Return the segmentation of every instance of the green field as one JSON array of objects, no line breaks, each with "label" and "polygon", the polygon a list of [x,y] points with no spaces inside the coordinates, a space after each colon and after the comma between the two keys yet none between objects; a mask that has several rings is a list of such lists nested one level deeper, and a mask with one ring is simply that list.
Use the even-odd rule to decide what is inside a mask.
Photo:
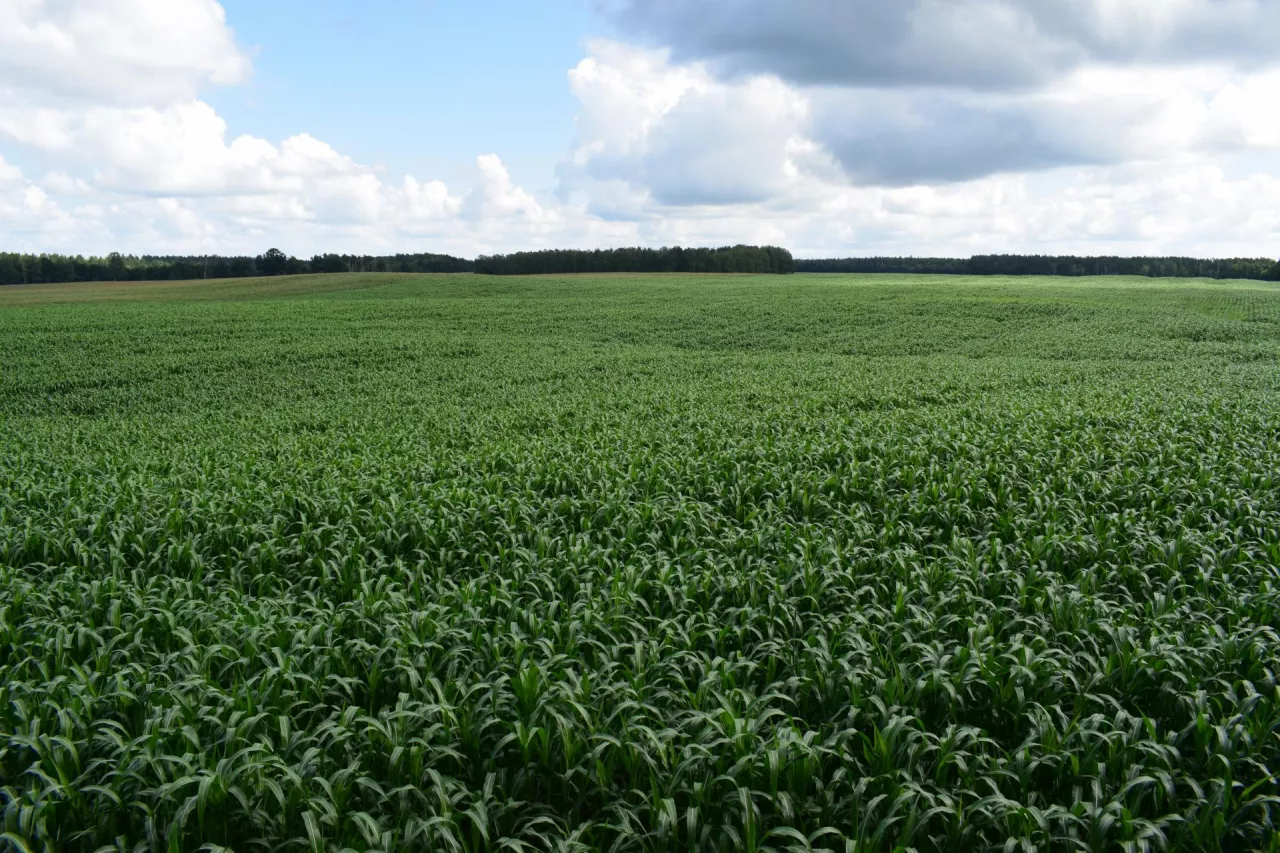
[{"label": "green field", "polygon": [[663,851],[1280,850],[1280,684],[1280,284],[1103,278],[316,276],[258,282],[0,287],[0,845],[33,851],[341,851]]}]

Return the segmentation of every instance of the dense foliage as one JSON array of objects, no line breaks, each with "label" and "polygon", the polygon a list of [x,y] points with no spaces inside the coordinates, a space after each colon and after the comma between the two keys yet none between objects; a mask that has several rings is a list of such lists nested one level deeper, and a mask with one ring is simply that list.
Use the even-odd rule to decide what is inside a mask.
[{"label": "dense foliage", "polygon": [[408,273],[456,273],[473,271],[474,262],[444,254],[399,254],[391,256],[368,256],[328,254],[314,256],[309,263],[309,271],[314,273],[381,272]]},{"label": "dense foliage", "polygon": [[303,274],[310,272],[360,272],[453,273],[471,271],[472,261],[445,255],[423,254],[400,254],[392,256],[318,255],[308,261],[288,256],[276,248],[256,257],[190,256],[127,256],[115,253],[105,257],[89,257],[48,254],[39,255],[0,253],[0,285],[97,281],[171,281]]},{"label": "dense foliage", "polygon": [[1280,262],[1268,258],[1250,259],[1204,259],[1173,257],[1083,257],[1059,256],[982,255],[970,259],[948,258],[859,258],[796,260],[796,271],[815,273],[915,273],[961,275],[1018,275],[1053,276],[1129,275],[1153,277],[1272,280],[1280,280]]},{"label": "dense foliage", "polygon": [[632,248],[605,250],[551,250],[478,257],[475,264],[476,272],[496,275],[586,273],[746,273],[789,274],[796,270],[790,251],[781,248],[738,245],[719,248],[687,248],[675,247],[658,249]]},{"label": "dense foliage", "polygon": [[[329,276],[237,285],[17,288],[0,293],[0,833],[17,850],[217,850],[675,851],[1276,850],[1280,751],[1280,287],[1239,283],[829,277],[475,279]],[[293,281],[348,288],[281,300]],[[44,305],[39,302],[156,296],[166,301]]]},{"label": "dense foliage", "polygon": [[877,274],[881,273],[900,274],[942,274],[951,275],[970,274],[968,259],[952,258],[902,257],[863,257],[836,259],[796,259],[797,273]]},{"label": "dense foliage", "polygon": [[178,281],[321,273],[457,273],[474,271],[494,275],[628,272],[671,273],[860,273],[1069,276],[1116,275],[1226,279],[1280,280],[1280,264],[1269,259],[1224,259],[1020,256],[976,256],[970,259],[928,258],[862,258],[794,260],[785,248],[740,246],[733,247],[593,250],[550,250],[481,257],[474,261],[440,254],[399,254],[392,256],[323,254],[304,261],[274,249],[256,257],[189,256],[126,256],[117,254],[101,257],[0,253],[0,285],[96,281]]}]

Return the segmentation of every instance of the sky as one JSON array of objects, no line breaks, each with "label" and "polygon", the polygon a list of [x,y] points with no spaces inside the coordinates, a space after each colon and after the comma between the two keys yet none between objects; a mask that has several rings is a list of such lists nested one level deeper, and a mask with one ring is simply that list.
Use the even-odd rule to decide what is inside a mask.
[{"label": "sky", "polygon": [[462,256],[554,247],[775,244],[806,257],[1012,253],[1275,257],[1280,253],[1280,7],[1275,0],[379,0],[0,0],[0,251],[257,254],[272,246],[303,258],[319,252],[440,252]]}]

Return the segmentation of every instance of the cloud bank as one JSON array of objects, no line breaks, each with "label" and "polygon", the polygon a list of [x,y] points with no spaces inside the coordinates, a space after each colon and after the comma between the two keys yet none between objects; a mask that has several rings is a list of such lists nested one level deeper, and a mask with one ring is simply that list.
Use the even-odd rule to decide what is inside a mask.
[{"label": "cloud bank", "polygon": [[[611,0],[599,10],[629,40],[592,40],[565,82],[579,103],[575,142],[558,165],[556,185],[532,191],[514,184],[498,153],[478,152],[469,186],[452,188],[427,176],[388,176],[299,129],[286,139],[234,136],[204,96],[213,87],[241,85],[252,75],[252,61],[215,0],[14,0],[0,8],[0,240],[9,250],[258,252],[273,244],[300,255],[321,251],[442,251],[461,255],[542,247],[771,242],[811,255],[1012,252],[1255,254],[1280,251],[1280,110],[1280,6],[1261,0]],[[48,165],[41,174],[25,174],[18,162]]]},{"label": "cloud bank", "polygon": [[1267,0],[628,0],[603,4],[604,12],[626,30],[672,48],[678,61],[707,60],[733,74],[772,74],[795,83],[869,87],[923,86],[1004,91],[1036,87],[1092,64],[1180,64],[1219,61],[1263,64],[1276,61],[1275,41],[1280,32],[1280,8]]}]

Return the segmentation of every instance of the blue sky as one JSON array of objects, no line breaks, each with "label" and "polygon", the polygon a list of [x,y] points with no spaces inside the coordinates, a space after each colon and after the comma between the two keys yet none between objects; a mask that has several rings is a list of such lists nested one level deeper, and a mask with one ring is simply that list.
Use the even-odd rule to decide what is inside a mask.
[{"label": "blue sky", "polygon": [[478,152],[498,152],[518,183],[549,188],[555,181],[555,163],[571,145],[576,104],[566,84],[567,73],[583,56],[588,35],[610,30],[582,0],[384,0],[373,4],[351,0],[272,0],[227,0],[223,4],[238,38],[252,53],[255,71],[248,85],[214,91],[208,98],[236,133],[252,133],[278,139],[306,130],[363,162],[381,165],[394,172],[437,176],[451,184],[470,176]]},{"label": "blue sky", "polygon": [[291,253],[429,251],[466,255],[546,247],[752,243],[783,244],[802,256],[951,255],[996,252],[1104,254],[1276,255],[1280,238],[1280,6],[1267,0],[401,0],[359,4],[351,0],[15,0],[0,4],[0,247],[31,251],[255,254],[276,245]]}]

